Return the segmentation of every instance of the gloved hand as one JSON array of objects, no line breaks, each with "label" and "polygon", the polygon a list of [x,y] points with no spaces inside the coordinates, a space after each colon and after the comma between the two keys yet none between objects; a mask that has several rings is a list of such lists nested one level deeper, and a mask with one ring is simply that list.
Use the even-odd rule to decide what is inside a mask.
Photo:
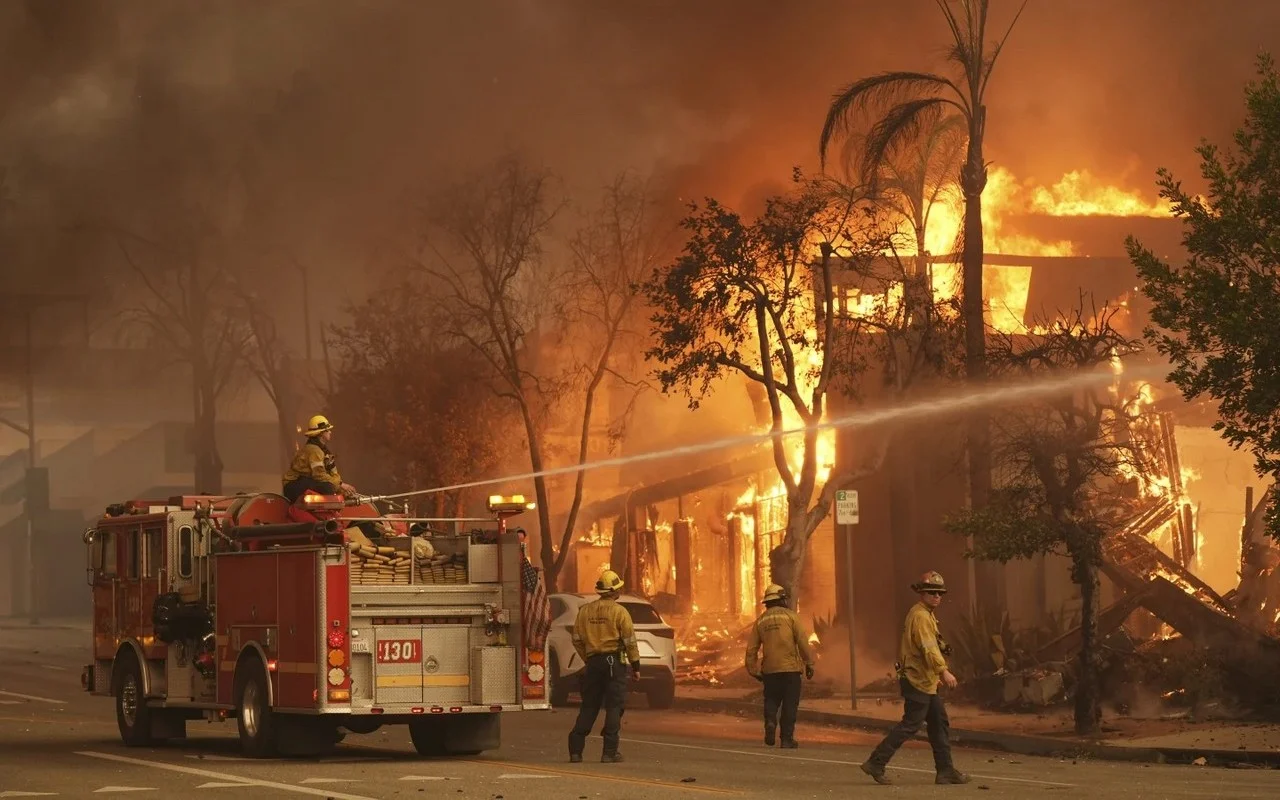
[{"label": "gloved hand", "polygon": [[806,679],[812,680],[814,673],[814,667],[811,665],[805,665],[805,675]]},{"label": "gloved hand", "polygon": [[638,680],[640,677],[640,662],[637,661],[630,664],[633,678]]}]

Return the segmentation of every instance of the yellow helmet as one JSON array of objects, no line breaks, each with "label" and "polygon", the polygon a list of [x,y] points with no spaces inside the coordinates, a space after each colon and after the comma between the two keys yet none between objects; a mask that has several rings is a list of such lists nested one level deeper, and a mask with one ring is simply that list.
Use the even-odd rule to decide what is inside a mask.
[{"label": "yellow helmet", "polygon": [[771,584],[766,587],[762,602],[767,603],[773,601],[786,599],[787,593],[785,588],[776,584]]},{"label": "yellow helmet", "polygon": [[912,585],[912,591],[919,593],[930,593],[945,594],[947,591],[943,577],[937,571],[930,571],[923,574],[920,581]]},{"label": "yellow helmet", "polygon": [[315,415],[310,418],[307,430],[303,433],[308,437],[313,437],[330,430],[334,427],[324,415]]},{"label": "yellow helmet", "polygon": [[605,594],[620,590],[624,586],[624,582],[616,572],[612,570],[605,570],[597,581],[595,588],[597,593],[601,594]]}]

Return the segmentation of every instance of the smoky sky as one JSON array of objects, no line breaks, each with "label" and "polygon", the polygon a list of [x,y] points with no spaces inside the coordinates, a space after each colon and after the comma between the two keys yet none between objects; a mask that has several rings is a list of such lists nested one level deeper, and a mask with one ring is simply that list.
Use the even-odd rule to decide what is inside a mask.
[{"label": "smoky sky", "polygon": [[[0,168],[5,176],[3,276],[9,286],[101,280],[115,256],[84,225],[106,216],[158,228],[222,196],[229,180],[250,197],[240,234],[312,265],[331,314],[341,299],[363,290],[366,268],[397,230],[409,199],[507,151],[520,151],[563,176],[565,192],[581,202],[623,168],[656,174],[674,195],[742,202],[784,184],[793,165],[815,167],[817,136],[829,97],[843,84],[876,71],[939,68],[947,32],[933,0],[808,0],[790,3],[743,0],[591,2],[587,0],[165,0],[13,0],[0,5]],[[1050,183],[1069,170],[1086,168],[1112,182],[1152,194],[1153,172],[1162,165],[1193,179],[1200,137],[1223,140],[1240,120],[1242,89],[1258,52],[1280,47],[1280,4],[1269,0],[1031,0],[1000,59],[989,93],[987,158],[1022,177]],[[292,270],[267,268],[262,279],[287,292],[297,280]],[[1003,31],[1017,3],[994,0],[992,34]]]}]

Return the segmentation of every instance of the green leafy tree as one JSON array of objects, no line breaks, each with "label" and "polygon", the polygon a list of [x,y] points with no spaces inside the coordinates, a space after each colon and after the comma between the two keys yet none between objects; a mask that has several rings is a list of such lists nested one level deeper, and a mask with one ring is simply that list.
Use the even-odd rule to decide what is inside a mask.
[{"label": "green leafy tree", "polygon": [[[980,382],[986,378],[984,306],[983,301],[983,231],[980,201],[987,182],[987,165],[983,157],[987,92],[996,62],[1022,8],[1004,35],[992,42],[987,33],[990,0],[937,0],[953,40],[946,56],[953,75],[911,71],[886,72],[855,81],[835,95],[822,128],[819,147],[824,164],[831,143],[857,126],[861,111],[880,114],[864,139],[861,160],[866,178],[876,175],[896,149],[914,140],[948,116],[956,113],[963,120],[967,139],[965,158],[960,168],[959,182],[965,202],[962,260],[962,310],[965,327],[966,372],[971,381]],[[975,507],[982,507],[989,493],[991,467],[986,416],[974,414],[969,433],[970,502]]]},{"label": "green leafy tree", "polygon": [[[1067,556],[1071,562],[1071,576],[1081,593],[1081,648],[1078,658],[1075,722],[1079,734],[1097,734],[1100,718],[1097,637],[1099,576],[1103,539],[1123,526],[1136,513],[1130,484],[1117,476],[1147,474],[1150,455],[1142,425],[1134,425],[1132,400],[1094,386],[1003,410],[993,425],[993,454],[1000,483],[987,507],[967,510],[948,520],[947,528],[972,540],[969,556],[1003,563],[1053,553]],[[1116,310],[1105,308],[1094,316],[1077,311],[1069,322],[1050,326],[1047,333],[1022,335],[994,334],[990,344],[990,364],[994,376],[1032,378],[1106,368],[1113,359],[1137,351],[1140,343],[1126,338],[1110,325]]]},{"label": "green leafy tree", "polygon": [[[1234,148],[1226,153],[1207,141],[1198,148],[1207,195],[1194,197],[1166,168],[1159,171],[1160,195],[1172,203],[1174,215],[1183,222],[1187,260],[1182,266],[1173,266],[1130,236],[1127,251],[1141,278],[1143,292],[1151,302],[1151,323],[1144,332],[1147,339],[1173,366],[1168,378],[1188,400],[1208,398],[1218,403],[1218,420],[1213,427],[1235,448],[1247,447],[1255,457],[1258,473],[1274,478],[1280,475],[1280,327],[1280,202],[1280,90],[1272,57],[1262,56],[1257,63],[1257,80],[1247,85],[1245,122],[1234,136]],[[1280,510],[1272,497],[1265,521],[1270,535],[1280,539]]]}]

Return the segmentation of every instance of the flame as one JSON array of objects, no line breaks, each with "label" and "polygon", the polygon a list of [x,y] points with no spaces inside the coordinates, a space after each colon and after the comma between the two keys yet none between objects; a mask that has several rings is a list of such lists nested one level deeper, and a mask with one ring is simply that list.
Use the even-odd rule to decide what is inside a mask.
[{"label": "flame", "polygon": [[[1102,183],[1086,170],[1070,171],[1049,188],[1019,181],[1007,169],[992,167],[982,199],[983,243],[986,254],[1058,257],[1077,255],[1075,243],[1066,240],[1046,241],[1012,231],[1007,224],[1009,216],[1032,214],[1066,217],[1095,215],[1160,217],[1172,214],[1168,201],[1147,202],[1140,194]],[[1030,287],[1031,267],[985,265],[984,270],[984,294],[988,303],[988,324],[1005,334],[1027,332],[1024,322]],[[955,192],[943,192],[929,212],[925,241],[926,250],[934,255],[958,252],[963,226],[964,200]],[[961,271],[958,263],[935,263],[931,282],[936,298],[945,301],[959,296]],[[874,298],[860,297],[855,307],[867,314],[887,304],[901,303],[901,290]],[[914,256],[914,237],[910,237],[905,250]]]},{"label": "flame", "polygon": [[820,645],[821,641],[816,632],[810,634],[807,641],[809,645]]}]

